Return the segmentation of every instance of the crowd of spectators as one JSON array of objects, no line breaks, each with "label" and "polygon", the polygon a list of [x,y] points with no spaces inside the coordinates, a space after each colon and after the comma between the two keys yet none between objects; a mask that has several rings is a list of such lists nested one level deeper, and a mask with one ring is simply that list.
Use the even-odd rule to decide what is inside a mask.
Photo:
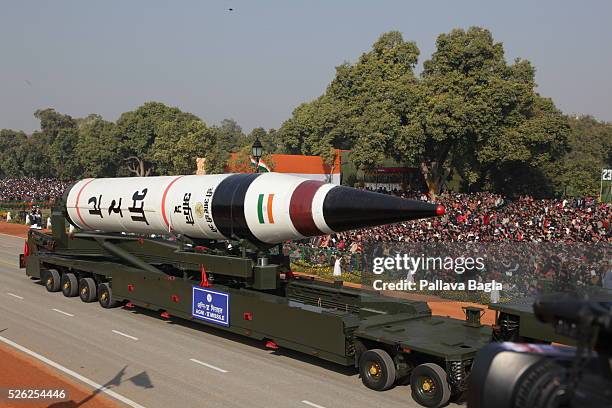
[{"label": "crowd of spectators", "polygon": [[51,178],[7,178],[5,179],[0,179],[0,201],[47,201],[56,199],[61,196],[65,189],[69,186],[70,182],[65,182]]},{"label": "crowd of spectators", "polygon": [[[371,270],[369,262],[373,256],[391,256],[408,252],[422,254],[460,257],[472,248],[488,256],[489,262],[488,274],[475,275],[477,279],[488,281],[495,279],[504,283],[504,292],[517,294],[534,293],[541,289],[539,283],[542,279],[582,286],[589,285],[601,286],[606,272],[610,269],[609,250],[612,239],[610,221],[612,213],[612,205],[597,202],[596,198],[552,199],[536,199],[526,196],[511,200],[496,194],[484,192],[466,194],[449,192],[439,195],[434,201],[445,206],[447,212],[444,216],[345,232],[327,236],[315,237],[306,242],[290,244],[290,253],[295,260],[298,256],[314,264],[332,264],[338,257],[342,258],[344,271],[351,273]],[[445,281],[465,279],[467,275],[458,276],[451,271],[437,271],[434,276],[422,275],[416,279],[439,278]],[[392,191],[387,193],[411,199],[433,201],[424,193]],[[601,252],[601,244],[607,249]]]},{"label": "crowd of spectators", "polygon": [[[596,198],[553,199],[536,199],[526,196],[513,200],[509,200],[497,194],[481,192],[468,194],[460,193],[444,193],[438,196],[435,201],[445,206],[446,212],[445,216],[345,232],[329,236],[313,238],[312,242],[315,246],[336,248],[355,252],[366,242],[506,242],[510,241],[525,242],[612,242],[610,223],[612,212],[612,205],[597,202]],[[407,198],[431,201],[426,194],[419,193],[391,192],[395,194]]]}]

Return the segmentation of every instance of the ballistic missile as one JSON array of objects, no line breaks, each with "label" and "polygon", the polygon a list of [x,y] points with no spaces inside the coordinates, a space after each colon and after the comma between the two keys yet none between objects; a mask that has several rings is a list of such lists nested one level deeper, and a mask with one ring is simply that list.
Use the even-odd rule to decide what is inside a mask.
[{"label": "ballistic missile", "polygon": [[444,207],[438,205],[326,183],[286,174],[272,172],[257,174],[227,174],[83,179],[77,182],[64,192],[64,213],[70,223],[82,230],[92,230],[154,234],[182,234],[190,238],[216,240],[245,239],[258,246],[263,246],[315,236],[439,215],[444,214]]}]

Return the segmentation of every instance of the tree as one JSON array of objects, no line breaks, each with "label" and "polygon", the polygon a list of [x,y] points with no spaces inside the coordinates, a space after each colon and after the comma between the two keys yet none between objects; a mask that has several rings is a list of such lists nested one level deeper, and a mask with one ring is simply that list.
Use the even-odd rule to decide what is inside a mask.
[{"label": "tree", "polygon": [[[377,166],[390,156],[400,163],[419,165],[431,194],[438,194],[453,171],[457,172],[468,189],[490,188],[516,193],[525,188],[509,169],[523,169],[516,174],[542,173],[546,179],[548,168],[565,152],[568,129],[565,119],[550,100],[541,97],[535,93],[534,69],[528,61],[518,60],[509,65],[505,62],[502,44],[494,42],[491,33],[485,29],[475,27],[468,30],[456,30],[439,36],[431,59],[425,62],[422,75],[418,79],[413,73],[420,52],[414,43],[404,41],[399,32],[384,33],[374,44],[372,50],[362,55],[354,65],[346,63],[336,68],[336,76],[322,96],[311,102],[300,105],[280,129],[283,147],[290,152],[323,155],[328,163],[333,159],[333,148],[352,149],[350,159],[359,167]],[[515,191],[508,191],[509,186],[517,187]]]},{"label": "tree", "polygon": [[206,155],[200,157],[205,157],[206,161],[205,166],[207,174],[215,174],[225,172],[231,153],[239,151],[247,146],[251,146],[250,138],[246,137],[235,120],[231,119],[224,119],[219,126],[210,127],[213,144],[209,147]]},{"label": "tree", "polygon": [[564,149],[568,129],[563,117],[550,100],[546,100],[535,93],[534,69],[528,61],[516,60],[511,66],[505,62],[502,43],[494,43],[491,33],[485,29],[474,27],[466,31],[456,30],[438,37],[432,58],[425,62],[419,89],[419,107],[412,115],[410,131],[406,133],[402,153],[416,157],[419,162],[430,192],[438,193],[452,170],[456,169],[468,186],[482,187],[488,182],[498,190],[507,185],[507,177],[502,178],[506,184],[499,183],[499,169],[507,170],[519,166],[535,169],[558,157]]},{"label": "tree", "polygon": [[115,123],[103,120],[99,115],[89,115],[88,117],[77,121],[79,136],[75,150],[78,157],[82,173],[80,177],[114,177],[118,175],[118,171],[121,165],[121,161],[119,153],[120,145],[120,139]]},{"label": "tree", "polygon": [[[80,175],[79,164],[79,160],[74,151],[78,138],[77,123],[71,116],[60,113],[51,108],[37,110],[33,115],[40,120],[40,132],[34,132],[31,137],[32,141],[32,147],[40,150],[36,152],[27,152],[27,155],[33,159],[38,158],[51,165],[40,163],[41,168],[37,171],[33,168],[30,170],[37,173],[41,170],[45,170],[48,166],[52,169],[46,176],[52,175],[61,179],[75,179]],[[36,162],[31,162],[30,166],[36,166]]]},{"label": "tree", "polygon": [[571,130],[568,141],[569,151],[551,170],[555,191],[559,194],[574,196],[595,196],[599,194],[601,173],[602,169],[612,167],[612,123],[601,122],[590,116],[581,116],[568,119]]},{"label": "tree", "polygon": [[76,121],[71,116],[62,114],[59,113],[52,108],[35,110],[34,116],[40,121],[41,132],[41,136],[47,138],[47,143],[52,144],[61,131],[67,129],[76,129]]},{"label": "tree", "polygon": [[224,173],[230,156],[229,152],[225,150],[217,143],[215,143],[210,150],[209,154],[206,155],[205,168],[207,174],[217,174]]},{"label": "tree", "polygon": [[321,155],[329,165],[334,161],[334,149],[351,149],[351,160],[358,166],[374,166],[380,163],[395,150],[394,141],[399,138],[408,122],[409,114],[414,108],[416,101],[414,88],[418,83],[413,71],[418,59],[419,51],[415,43],[404,41],[400,32],[393,31],[383,34],[374,44],[371,51],[363,54],[355,64],[344,63],[336,68],[336,76],[327,88],[326,93],[312,102],[303,104],[294,110],[292,117],[281,126],[279,138],[285,151],[295,153]]},{"label": "tree", "polygon": [[215,134],[202,120],[193,120],[189,122],[183,121],[166,122],[160,126],[159,134],[156,139],[151,149],[151,158],[159,174],[191,174],[195,173],[197,157],[209,157],[210,150],[215,143]]},{"label": "tree", "polygon": [[49,157],[48,152],[49,146],[44,136],[42,137],[37,137],[38,135],[36,131],[32,136],[28,137],[26,143],[22,145],[18,152],[18,157],[20,158],[22,170],[22,175],[35,178],[52,177],[55,175]]},{"label": "tree", "polygon": [[54,169],[54,175],[61,180],[74,180],[79,178],[82,174],[81,165],[81,160],[75,151],[77,145],[79,133],[76,128],[60,129],[49,147],[49,153],[51,160],[51,164]]},{"label": "tree", "polygon": [[234,119],[224,119],[219,126],[214,126],[213,129],[216,135],[216,140],[218,144],[218,148],[222,151],[230,153],[238,150],[246,145],[247,141],[242,129]]},{"label": "tree", "polygon": [[148,102],[135,110],[123,113],[117,122],[117,127],[116,131],[120,140],[120,154],[125,163],[127,174],[138,176],[149,176],[154,170],[151,160],[152,148],[163,126],[168,126],[167,122],[188,122],[200,119],[194,115],[183,112],[175,107],[170,107],[158,102]]},{"label": "tree", "polygon": [[24,132],[5,129],[1,129],[0,132],[0,178],[5,177],[19,177],[23,175],[20,157],[21,153],[21,147],[27,143],[27,137]]}]

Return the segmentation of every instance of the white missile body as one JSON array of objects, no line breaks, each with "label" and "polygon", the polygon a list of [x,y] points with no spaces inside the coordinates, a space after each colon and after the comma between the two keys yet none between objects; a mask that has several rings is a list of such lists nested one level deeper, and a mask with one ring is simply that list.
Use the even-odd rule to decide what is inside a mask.
[{"label": "white missile body", "polygon": [[280,173],[230,174],[84,179],[73,185],[64,193],[65,213],[69,221],[82,230],[97,230],[109,232],[125,232],[155,234],[182,234],[192,238],[217,240],[243,238],[258,244],[273,244],[314,235],[329,234],[350,229],[436,215],[436,209],[433,205],[320,182]]},{"label": "white missile body", "polygon": [[70,219],[82,230],[98,230],[110,232],[155,233],[167,233],[173,231],[178,234],[187,232],[195,238],[226,239],[217,230],[213,221],[204,222],[207,214],[210,218],[210,202],[213,197],[206,197],[205,192],[216,187],[229,174],[206,176],[171,176],[86,179],[78,182],[71,188],[67,198],[66,207]]}]

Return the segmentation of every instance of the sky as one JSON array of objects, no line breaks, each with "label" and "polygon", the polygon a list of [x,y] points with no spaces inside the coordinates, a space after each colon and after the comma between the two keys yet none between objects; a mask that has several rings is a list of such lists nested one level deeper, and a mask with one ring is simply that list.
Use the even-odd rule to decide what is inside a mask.
[{"label": "sky", "polygon": [[508,62],[520,56],[535,65],[539,93],[552,98],[562,111],[569,114],[590,114],[601,120],[612,121],[612,1],[490,0],[421,1],[261,0],[97,0],[12,1],[0,0],[0,128],[20,129],[29,133],[40,127],[33,115],[34,110],[50,107],[76,118],[95,112],[114,122],[122,112],[134,109],[147,101],[160,101],[198,115],[210,126],[231,117],[247,132],[255,127],[278,128],[298,105],[320,96],[334,76],[336,66],[344,62],[354,62],[384,31],[399,30],[406,40],[415,41],[421,51],[420,64],[433,53],[437,35],[459,27],[482,26],[492,31],[495,41],[503,42]]}]

